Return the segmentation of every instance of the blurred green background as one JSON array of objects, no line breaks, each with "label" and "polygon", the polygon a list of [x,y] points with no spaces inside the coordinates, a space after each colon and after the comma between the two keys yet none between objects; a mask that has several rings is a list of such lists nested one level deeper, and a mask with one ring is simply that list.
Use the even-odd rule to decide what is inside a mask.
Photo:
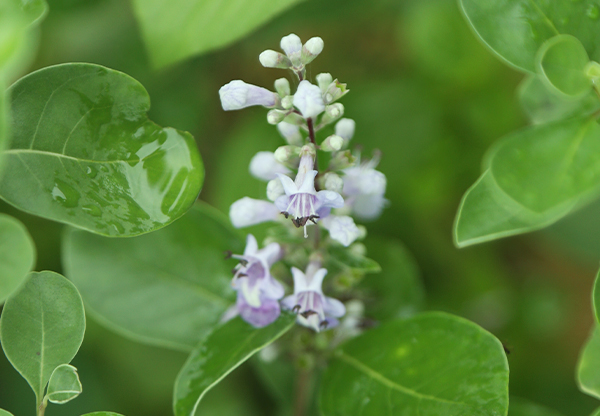
[{"label": "blurred green background", "polygon": [[[479,43],[459,12],[455,0],[338,0],[301,2],[237,43],[160,71],[151,68],[128,0],[48,0],[50,12],[41,25],[41,40],[37,56],[28,71],[63,62],[91,62],[122,71],[139,80],[148,89],[152,101],[151,120],[191,132],[197,140],[207,171],[205,185],[200,197],[227,213],[230,203],[246,195],[264,198],[265,184],[248,176],[248,162],[254,153],[284,144],[273,127],[266,124],[266,113],[261,107],[226,114],[220,107],[218,88],[234,78],[270,88],[275,79],[289,74],[260,66],[257,55],[265,49],[277,49],[280,37],[294,32],[304,40],[316,35],[323,38],[326,50],[309,66],[309,77],[328,71],[352,90],[343,100],[347,115],[358,122],[354,142],[363,144],[364,156],[379,148],[383,155],[379,168],[387,175],[389,206],[379,220],[368,225],[370,234],[392,237],[403,242],[417,259],[427,292],[427,309],[450,311],[474,321],[495,334],[510,350],[510,395],[527,398],[570,415],[588,415],[598,402],[578,391],[574,379],[577,357],[592,325],[591,288],[600,257],[600,203],[593,204],[544,231],[459,250],[452,245],[451,227],[461,196],[479,175],[482,156],[494,140],[527,123],[516,97],[516,89],[523,76],[504,65]],[[79,399],[62,406],[50,406],[45,414],[72,416],[98,410],[110,410],[130,416],[170,415],[173,379],[186,358],[185,354],[137,344],[105,330],[88,317],[88,327],[82,348],[73,363],[79,370],[84,390]],[[257,382],[252,367],[245,365],[207,395],[198,414],[219,415],[275,415],[275,399]],[[2,210],[22,220],[33,235],[39,252],[37,269],[61,271],[59,245],[62,226],[1,206]],[[33,415],[33,392],[1,354],[0,361],[0,405],[16,415]]]}]

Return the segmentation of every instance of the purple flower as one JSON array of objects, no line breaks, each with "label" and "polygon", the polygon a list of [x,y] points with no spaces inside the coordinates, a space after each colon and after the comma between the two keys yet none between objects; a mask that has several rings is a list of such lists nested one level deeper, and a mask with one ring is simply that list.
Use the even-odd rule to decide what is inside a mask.
[{"label": "purple flower", "polygon": [[386,186],[386,178],[384,174],[374,169],[378,162],[377,157],[370,161],[344,170],[343,182],[344,182],[343,192],[346,197],[346,204],[351,208],[352,212],[357,218],[365,220],[371,220],[377,218],[381,213],[388,201],[384,197]]},{"label": "purple flower", "polygon": [[293,182],[287,175],[277,174],[286,193],[275,200],[275,204],[280,211],[284,214],[286,218],[292,217],[292,221],[296,227],[304,226],[304,234],[307,238],[306,227],[309,221],[316,223],[317,219],[328,215],[331,208],[338,208],[342,207],[344,202],[342,197],[337,193],[332,191],[324,190],[317,192],[314,185],[314,180],[318,172],[313,169],[314,165],[314,160],[311,155],[306,154],[302,156],[297,176]]},{"label": "purple flower", "polygon": [[256,105],[261,105],[267,107],[272,107],[276,105],[278,96],[277,94],[261,87],[246,83],[240,80],[234,80],[220,88],[219,93],[223,109],[226,111],[242,109],[243,108]]},{"label": "purple flower", "polygon": [[345,314],[345,307],[339,300],[324,296],[321,288],[323,280],[328,271],[323,268],[319,268],[318,264],[311,262],[307,268],[306,274],[296,268],[291,268],[294,280],[294,294],[283,299],[281,304],[286,308],[298,313],[297,322],[300,324],[311,328],[318,332],[323,329],[334,327],[339,323],[337,319]]},{"label": "purple flower", "polygon": [[259,307],[254,307],[248,304],[241,292],[238,292],[237,300],[235,307],[240,316],[247,322],[253,326],[259,328],[266,326],[272,323],[277,319],[281,312],[279,303],[276,299],[272,299],[262,295],[260,299],[261,303]]}]

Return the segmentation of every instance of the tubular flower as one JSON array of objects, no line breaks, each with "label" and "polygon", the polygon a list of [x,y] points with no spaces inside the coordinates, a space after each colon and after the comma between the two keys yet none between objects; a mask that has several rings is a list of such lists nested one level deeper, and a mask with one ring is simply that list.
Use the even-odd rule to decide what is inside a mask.
[{"label": "tubular flower", "polygon": [[384,174],[374,169],[377,164],[378,160],[375,158],[367,162],[344,170],[345,174],[343,178],[344,183],[343,192],[347,197],[346,202],[356,217],[365,220],[371,220],[377,218],[387,203],[387,201],[384,197],[386,186],[386,178]]},{"label": "tubular flower", "polygon": [[247,107],[257,105],[261,105],[267,107],[272,107],[276,105],[278,97],[276,93],[270,91],[265,88],[246,83],[240,80],[234,80],[220,88],[219,93],[223,109],[226,111],[237,110]]},{"label": "tubular flower", "polygon": [[275,204],[286,218],[292,217],[292,221],[297,228],[304,226],[304,234],[307,238],[306,227],[310,221],[316,224],[316,220],[329,214],[330,208],[341,208],[344,203],[343,197],[336,192],[325,190],[317,192],[315,188],[314,182],[317,172],[314,168],[314,160],[311,155],[307,154],[302,156],[297,176],[293,182],[288,176],[281,174],[277,174],[286,193],[276,199]]},{"label": "tubular flower", "polygon": [[230,219],[235,228],[241,228],[257,224],[268,221],[274,221],[279,217],[280,211],[274,204],[267,201],[254,199],[249,197],[245,197],[236,201],[231,205],[229,213]]},{"label": "tubular flower", "polygon": [[294,294],[286,297],[282,301],[282,305],[286,308],[291,310],[297,312],[297,323],[311,328],[318,332],[323,329],[334,327],[338,324],[337,318],[342,317],[345,313],[345,307],[339,300],[324,296],[322,289],[322,283],[324,278],[327,273],[327,269],[319,268],[318,264],[311,262],[307,268],[306,274],[296,268],[291,268],[294,280]]}]

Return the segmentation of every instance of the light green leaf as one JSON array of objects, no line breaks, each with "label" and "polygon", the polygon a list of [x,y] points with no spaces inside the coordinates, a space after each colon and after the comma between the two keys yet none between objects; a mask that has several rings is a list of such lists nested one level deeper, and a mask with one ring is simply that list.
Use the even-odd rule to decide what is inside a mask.
[{"label": "light green leaf", "polygon": [[48,383],[47,396],[50,402],[58,404],[63,404],[77,397],[82,391],[82,386],[76,368],[68,364],[64,364],[57,367],[52,374]]},{"label": "light green leaf", "polygon": [[344,415],[394,415],[413,416],[466,415],[473,416],[506,415],[508,408],[508,365],[502,345],[495,337],[475,324],[461,318],[443,313],[426,313],[407,320],[393,320],[367,332],[341,346],[323,376],[320,398],[320,406],[323,416]]},{"label": "light green leaf", "polygon": [[600,329],[597,324],[596,324],[591,335],[580,354],[577,370],[577,382],[580,390],[585,393],[596,398],[600,399]]},{"label": "light green leaf", "polygon": [[600,416],[600,408],[599,408],[595,410],[590,416]]},{"label": "light green leaf", "polygon": [[243,253],[244,244],[237,231],[232,228],[224,215],[207,205],[203,204],[191,209],[185,216],[168,227],[150,234],[130,239],[112,239],[73,229],[66,233],[63,248],[65,273],[77,286],[81,292],[89,312],[93,313],[100,322],[112,329],[135,340],[177,349],[191,350],[206,333],[217,323],[228,306],[233,304],[235,297],[230,285],[232,275],[230,271],[235,262],[225,260],[225,252]]},{"label": "light green leaf", "polygon": [[13,416],[13,414],[5,410],[1,409],[0,410],[0,416]]},{"label": "light green leaf", "polygon": [[490,171],[486,170],[474,185],[464,195],[459,207],[453,230],[453,238],[457,247],[463,247],[500,238],[532,231],[545,227],[555,222],[570,212],[575,205],[575,200],[542,214],[536,213],[516,201],[508,195],[499,187]]},{"label": "light green leaf", "polygon": [[554,410],[550,409],[546,407],[522,398],[518,397],[511,396],[510,399],[509,411],[508,416],[563,416]]},{"label": "light green leaf", "polygon": [[600,60],[600,48],[597,41],[597,36],[600,31],[600,6],[594,3],[574,1],[504,0],[460,0],[461,7],[467,19],[477,34],[488,47],[506,62],[524,71],[535,72],[535,57],[538,50],[545,41],[559,34],[570,34],[579,39],[592,59]]},{"label": "light green leaf", "polygon": [[9,137],[10,133],[9,126],[9,121],[8,95],[5,91],[5,87],[4,82],[0,75],[0,178],[3,173],[4,169],[4,150],[8,147],[9,143]]},{"label": "light green leaf", "polygon": [[229,0],[225,2],[218,0],[191,1],[183,0],[133,0],[134,11],[138,20],[151,60],[155,67],[163,67],[189,57],[225,46],[244,36],[301,0],[280,0],[276,2],[269,0]]},{"label": "light green leaf", "polygon": [[331,265],[326,268],[334,267],[343,270],[349,269],[359,273],[377,273],[381,271],[380,265],[375,261],[362,255],[361,253],[355,252],[351,249],[338,245],[334,245],[329,250]]},{"label": "light green leaf", "polygon": [[64,277],[54,272],[45,271],[38,273],[31,273],[23,287],[7,301],[0,317],[0,340],[6,356],[13,366],[27,381],[35,392],[38,402],[42,399],[45,386],[56,366],[70,362],[77,352],[82,342],[85,329],[85,318],[82,300],[75,286]]},{"label": "light green leaf", "polygon": [[35,246],[32,239],[24,225],[16,219],[5,214],[0,214],[0,303],[7,299],[13,291],[15,291],[25,279],[34,266],[36,257]]},{"label": "light green leaf", "polygon": [[197,408],[204,395],[228,374],[257,352],[274,341],[286,332],[295,324],[295,314],[284,311],[274,323],[262,328],[255,328],[238,317],[217,328],[199,343],[198,347],[194,350],[180,372],[175,383],[173,404],[175,416],[194,416]]},{"label": "light green leaf", "polygon": [[123,415],[112,412],[109,412],[101,411],[99,412],[88,413],[84,415],[81,416],[123,416]]},{"label": "light green leaf", "polygon": [[589,91],[592,85],[591,81],[585,74],[584,70],[589,61],[586,50],[578,39],[569,35],[558,35],[546,41],[540,48],[536,56],[536,66],[539,74],[549,87],[554,88],[559,92],[571,96],[579,96]]},{"label": "light green leaf", "polygon": [[15,207],[27,212],[104,235],[115,236],[130,236],[146,233],[165,226],[185,213],[197,198],[203,179],[203,168],[194,140],[189,134],[170,128],[163,129],[148,120],[146,114],[150,106],[148,94],[139,83],[125,74],[93,64],[64,64],[39,70],[21,79],[11,87],[13,123],[10,149],[5,152],[5,173],[0,182],[0,196]]},{"label": "light green leaf", "polygon": [[518,96],[521,104],[527,115],[533,124],[541,124],[577,116],[590,114],[600,109],[600,102],[596,94],[591,90],[581,98],[566,97],[564,94],[557,94],[550,90],[538,76],[527,76],[520,85],[518,91]]}]

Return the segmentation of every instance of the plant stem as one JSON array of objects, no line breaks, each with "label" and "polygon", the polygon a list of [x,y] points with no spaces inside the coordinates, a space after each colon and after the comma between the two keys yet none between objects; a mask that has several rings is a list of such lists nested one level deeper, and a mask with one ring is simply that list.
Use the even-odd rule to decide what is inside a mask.
[{"label": "plant stem", "polygon": [[294,416],[306,416],[310,397],[310,393],[312,389],[311,382],[312,384],[312,368],[303,368],[298,370],[295,392],[296,392],[294,404]]}]

